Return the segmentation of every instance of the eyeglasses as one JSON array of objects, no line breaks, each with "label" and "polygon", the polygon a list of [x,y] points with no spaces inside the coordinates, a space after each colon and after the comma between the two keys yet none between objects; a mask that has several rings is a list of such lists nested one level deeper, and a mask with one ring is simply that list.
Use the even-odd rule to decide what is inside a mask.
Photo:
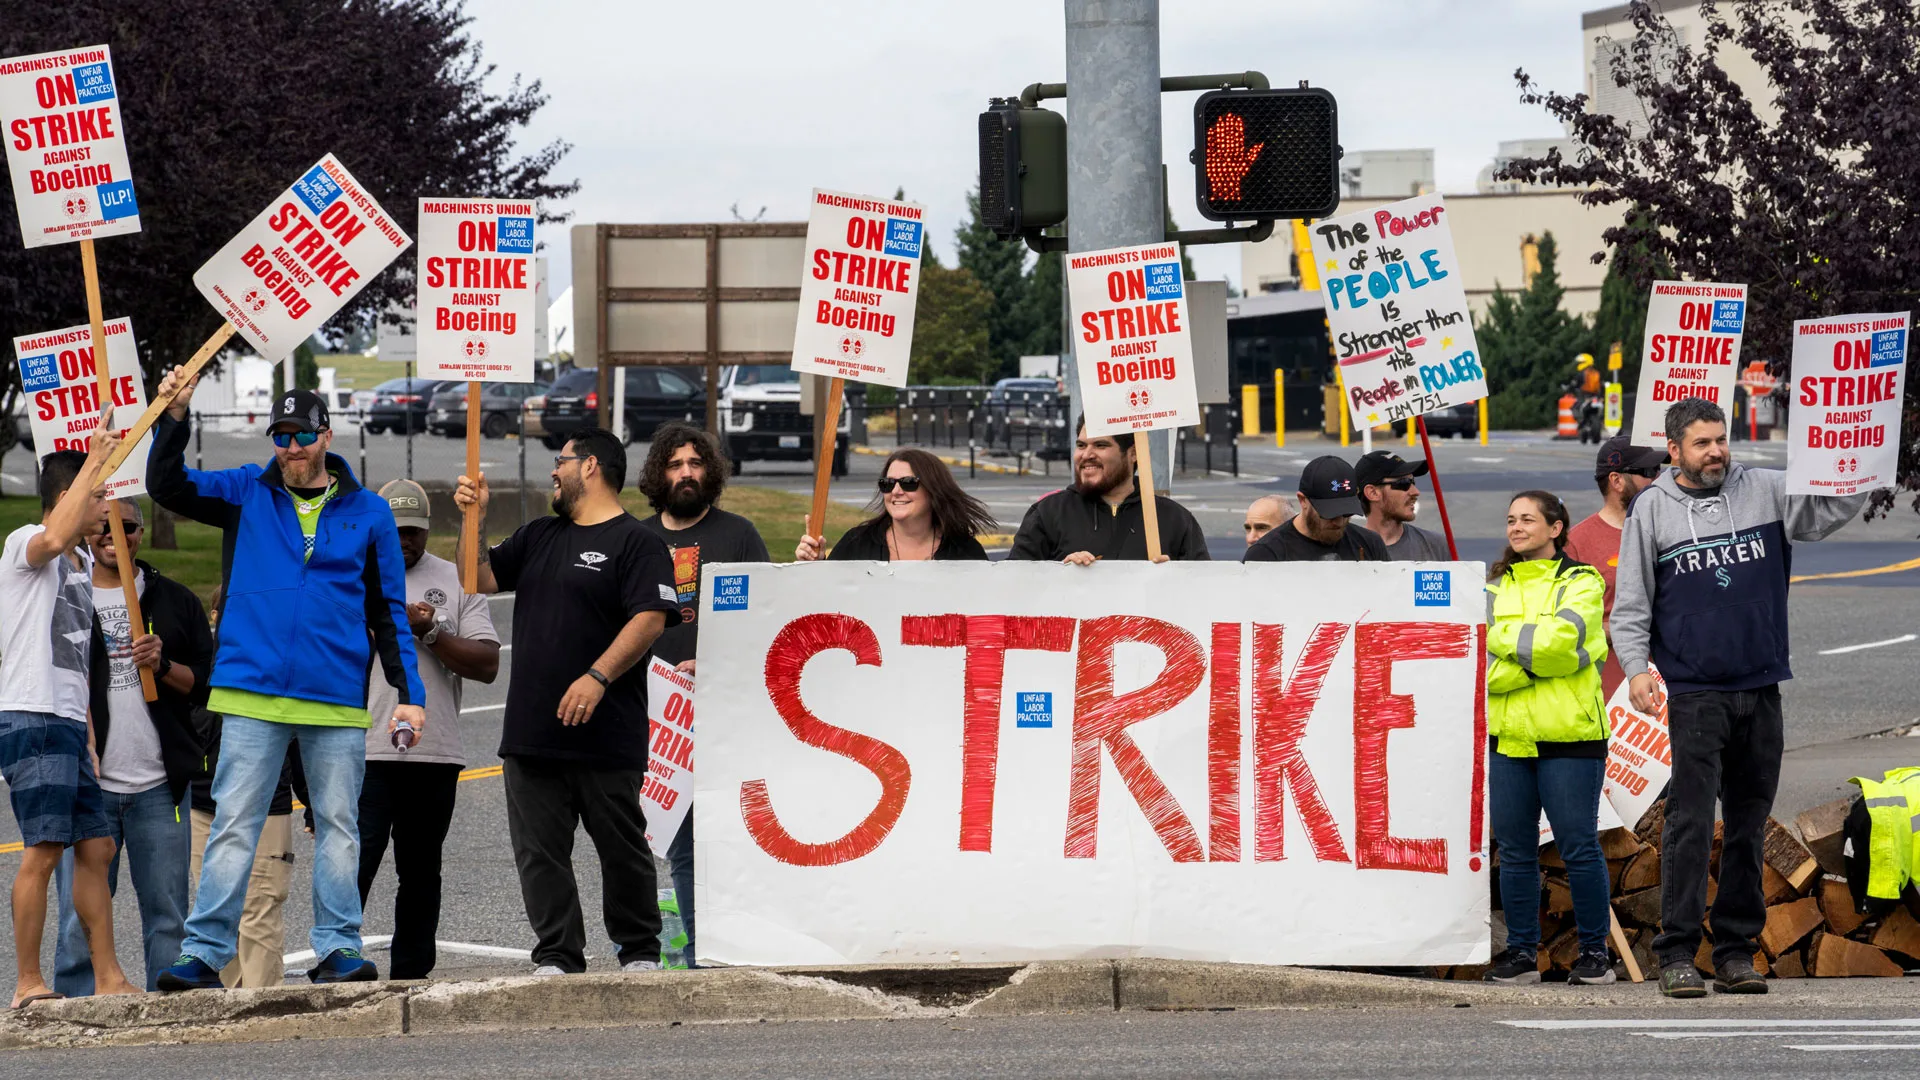
[{"label": "eyeglasses", "polygon": [[583,461],[591,459],[592,455],[556,455],[554,459],[554,468],[558,469],[565,463],[571,461]]},{"label": "eyeglasses", "polygon": [[920,478],[915,476],[895,477],[882,477],[877,482],[878,490],[883,493],[891,493],[897,485],[902,491],[910,493],[919,490],[921,483]]},{"label": "eyeglasses", "polygon": [[1416,481],[1411,478],[1400,478],[1385,482],[1383,486],[1396,491],[1408,491],[1414,489],[1416,485]]},{"label": "eyeglasses", "polygon": [[283,448],[296,444],[301,447],[310,447],[318,441],[320,432],[277,432],[270,435],[271,440],[276,447]]},{"label": "eyeglasses", "polygon": [[[144,526],[139,523],[123,523],[123,534],[130,536],[136,535],[142,532]],[[100,529],[100,536],[111,536],[111,522],[102,522]]]}]

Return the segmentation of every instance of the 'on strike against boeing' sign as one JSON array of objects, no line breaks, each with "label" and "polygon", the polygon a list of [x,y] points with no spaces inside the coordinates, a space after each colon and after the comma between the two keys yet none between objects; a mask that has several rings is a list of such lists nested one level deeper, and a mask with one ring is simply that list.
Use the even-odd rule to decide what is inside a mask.
[{"label": "'on strike against boeing' sign", "polygon": [[0,60],[0,113],[23,242],[26,248],[139,232],[141,226],[122,125],[122,113],[108,46],[102,45]]},{"label": "'on strike against boeing' sign", "polygon": [[[1479,564],[1182,565],[1178,571],[1121,562],[1082,569],[1043,564],[828,564],[718,566],[719,575],[748,582],[737,605],[708,604],[699,662],[700,768],[695,777],[702,959],[749,964],[1004,960],[1130,955],[1296,964],[1431,964],[1481,962],[1489,955],[1484,766],[1484,637]],[[1434,573],[1458,583],[1435,605]],[[1047,702],[1047,723],[1034,723],[1030,702]]]}]

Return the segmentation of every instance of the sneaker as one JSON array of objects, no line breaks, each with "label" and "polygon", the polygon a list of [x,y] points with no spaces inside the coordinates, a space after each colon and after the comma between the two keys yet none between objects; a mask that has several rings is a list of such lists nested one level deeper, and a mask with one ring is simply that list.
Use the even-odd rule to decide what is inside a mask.
[{"label": "sneaker", "polygon": [[159,990],[168,992],[204,989],[223,989],[224,985],[218,971],[197,957],[183,953],[172,966],[165,969],[157,976],[156,983]]},{"label": "sneaker", "polygon": [[307,973],[310,981],[316,984],[367,981],[377,980],[377,968],[354,949],[336,949],[331,952]]},{"label": "sneaker", "polygon": [[1735,956],[1723,961],[1716,961],[1713,988],[1716,992],[1732,994],[1767,994],[1769,989],[1766,979],[1756,971],[1749,956]]},{"label": "sneaker", "polygon": [[1617,977],[1609,953],[1603,948],[1593,951],[1582,951],[1567,977],[1567,983],[1575,985],[1603,985],[1615,983]]},{"label": "sneaker", "polygon": [[1704,980],[1691,959],[1680,959],[1663,965],[1660,974],[1660,985],[1662,994],[1671,998],[1702,998],[1707,992]]},{"label": "sneaker", "polygon": [[1539,984],[1541,980],[1536,952],[1509,948],[1499,955],[1483,977],[1484,981],[1506,985]]},{"label": "sneaker", "polygon": [[638,959],[621,964],[623,973],[631,973],[662,970],[659,961]]},{"label": "sneaker", "polygon": [[566,974],[565,970],[555,965],[548,964],[536,967],[532,974],[539,977],[544,977],[557,976]]}]

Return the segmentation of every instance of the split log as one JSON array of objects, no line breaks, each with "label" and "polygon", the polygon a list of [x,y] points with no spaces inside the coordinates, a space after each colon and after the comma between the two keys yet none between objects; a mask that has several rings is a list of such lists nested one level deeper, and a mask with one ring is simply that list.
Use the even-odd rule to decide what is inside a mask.
[{"label": "split log", "polygon": [[1870,940],[1874,947],[1910,958],[1920,959],[1920,922],[1902,906],[1894,910],[1873,934]]},{"label": "split log", "polygon": [[1849,885],[1844,879],[1832,876],[1822,877],[1817,894],[1829,932],[1844,936],[1849,935],[1864,922],[1865,916],[1857,912]]},{"label": "split log", "polygon": [[1829,933],[1817,933],[1807,948],[1807,968],[1814,977],[1901,977],[1905,972],[1879,948]]},{"label": "split log", "polygon": [[1775,870],[1796,890],[1796,894],[1804,892],[1819,872],[1819,864],[1802,842],[1776,820],[1769,818],[1766,823],[1763,844],[1763,862]]},{"label": "split log", "polygon": [[1551,942],[1543,955],[1549,959],[1552,970],[1569,971],[1578,959],[1580,945],[1577,927],[1570,926]]},{"label": "split log", "polygon": [[1660,869],[1659,852],[1650,845],[1642,845],[1638,853],[1627,861],[1619,882],[1617,891],[1624,894],[1656,886],[1660,883]]},{"label": "split log", "polygon": [[1777,978],[1805,978],[1807,973],[1802,952],[1798,950],[1791,950],[1774,960],[1772,967],[1773,975]]},{"label": "split log", "polygon": [[1665,820],[1666,804],[1664,799],[1658,799],[1648,807],[1640,819],[1634,826],[1634,831],[1642,841],[1653,846],[1657,849],[1662,845]]},{"label": "split log", "polygon": [[1800,898],[1800,890],[1794,888],[1790,882],[1769,864],[1762,863],[1762,882],[1764,903],[1769,907],[1790,902]]},{"label": "split log", "polygon": [[1622,827],[1607,830],[1599,835],[1603,856],[1609,860],[1630,858],[1639,851],[1642,844],[1631,830]]},{"label": "split log", "polygon": [[1643,928],[1656,929],[1660,926],[1661,905],[1660,888],[1653,887],[1619,895],[1614,900],[1615,909],[1624,924]]},{"label": "split log", "polygon": [[1769,957],[1777,957],[1799,943],[1822,924],[1823,919],[1818,900],[1810,897],[1767,908],[1765,925],[1759,936],[1759,943]]},{"label": "split log", "polygon": [[1570,886],[1563,878],[1549,877],[1545,881],[1546,895],[1545,911],[1551,914],[1566,914],[1574,910]]},{"label": "split log", "polygon": [[1843,855],[1844,839],[1844,824],[1852,802],[1852,795],[1821,804],[1798,815],[1794,821],[1801,841],[1825,873],[1844,876],[1845,870]]}]

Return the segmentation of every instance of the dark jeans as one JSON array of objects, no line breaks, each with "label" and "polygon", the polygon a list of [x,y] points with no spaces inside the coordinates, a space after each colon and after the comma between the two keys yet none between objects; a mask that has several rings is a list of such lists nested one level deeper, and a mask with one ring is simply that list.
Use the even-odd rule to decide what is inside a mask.
[{"label": "dark jeans", "polygon": [[1539,821],[1543,808],[1567,872],[1582,951],[1604,950],[1610,927],[1610,878],[1597,836],[1597,814],[1605,767],[1604,759],[1562,757],[1510,758],[1496,751],[1488,755],[1491,822],[1500,860],[1499,884],[1508,933],[1508,948],[1537,952],[1541,943],[1540,909],[1541,893]]},{"label": "dark jeans", "polygon": [[1762,860],[1765,831],[1780,776],[1783,747],[1783,719],[1778,685],[1740,692],[1701,691],[1670,696],[1668,707],[1672,768],[1662,845],[1662,929],[1652,946],[1662,964],[1695,958],[1701,939],[1717,796],[1725,826],[1717,893],[1712,912],[1714,968],[1736,955],[1750,961],[1765,918]]},{"label": "dark jeans", "polygon": [[695,960],[695,905],[693,871],[693,817],[690,809],[670,845],[667,854],[676,901],[687,939],[687,944],[683,952],[684,961],[689,968],[697,967]]},{"label": "dark jeans", "polygon": [[454,811],[460,765],[369,760],[366,767],[359,807],[360,857],[358,884],[363,910],[391,837],[397,881],[390,974],[393,979],[425,979],[436,965],[436,939],[442,895],[442,851]]},{"label": "dark jeans", "polygon": [[510,838],[529,922],[538,940],[531,958],[536,965],[553,965],[571,973],[585,972],[585,928],[571,859],[576,829],[583,825],[596,849],[601,867],[604,923],[621,963],[660,959],[661,916],[658,905],[657,874],[647,842],[639,797],[644,770],[597,769],[576,763],[508,756],[503,763]]}]

